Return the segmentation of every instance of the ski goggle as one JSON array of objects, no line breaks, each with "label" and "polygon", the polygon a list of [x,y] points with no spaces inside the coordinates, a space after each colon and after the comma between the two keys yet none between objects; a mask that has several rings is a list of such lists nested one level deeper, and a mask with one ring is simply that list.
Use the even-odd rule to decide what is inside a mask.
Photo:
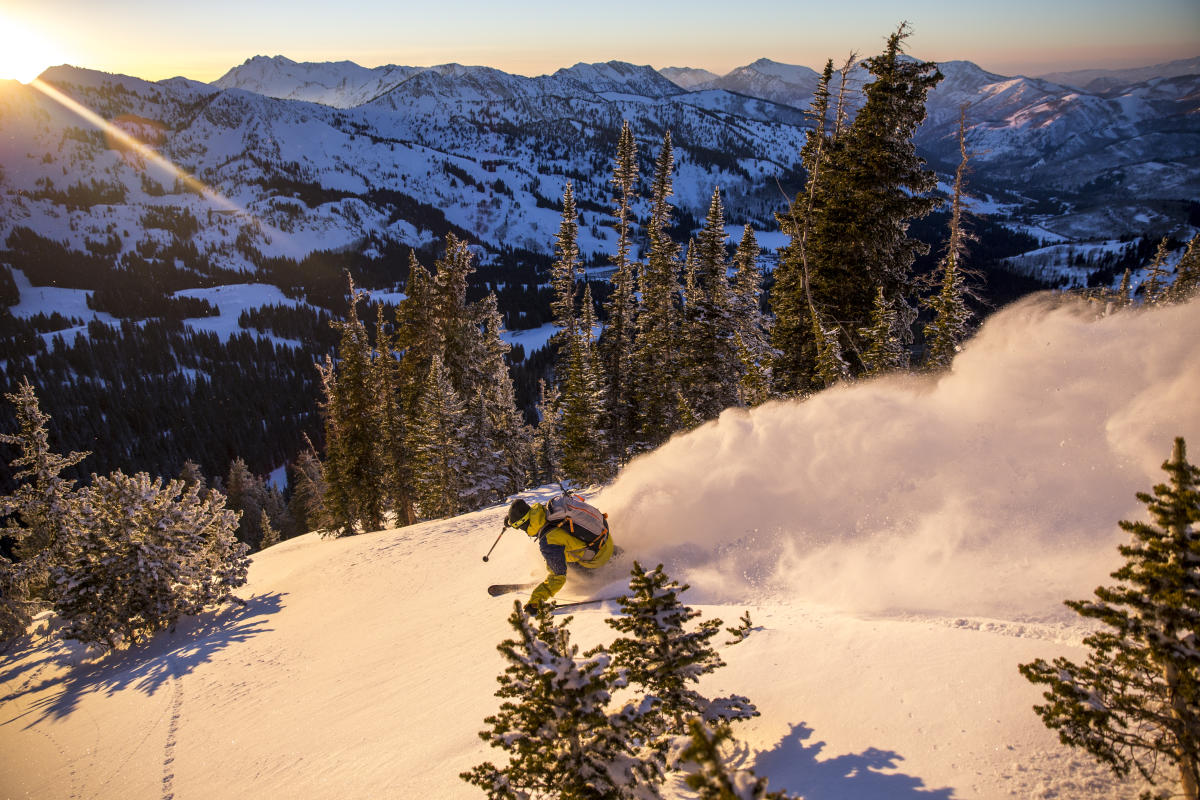
[{"label": "ski goggle", "polygon": [[528,529],[531,522],[530,513],[527,513],[517,521],[511,524],[512,527],[520,529],[528,533]]}]

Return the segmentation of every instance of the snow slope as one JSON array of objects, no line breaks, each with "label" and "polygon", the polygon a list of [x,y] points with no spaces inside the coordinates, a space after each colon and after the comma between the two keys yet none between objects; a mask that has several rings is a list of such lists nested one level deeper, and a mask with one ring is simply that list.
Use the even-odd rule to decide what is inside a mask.
[{"label": "snow slope", "polygon": [[[924,798],[1129,798],[1138,792],[1062,746],[1030,710],[1039,692],[1017,674],[1018,663],[1062,654],[1080,660],[1085,630],[1059,601],[1085,596],[1119,564],[1117,519],[1141,516],[1134,493],[1158,482],[1174,435],[1200,443],[1200,365],[1190,352],[1200,337],[1199,304],[1100,319],[1039,298],[994,314],[945,377],[871,382],[723,417],[636,460],[596,496],[628,554],[692,584],[685,600],[730,625],[748,608],[756,629],[749,640],[721,651],[728,665],[701,687],[708,693],[745,693],[763,713],[739,728],[746,765],[807,800],[918,800]],[[480,792],[457,779],[460,772],[497,755],[475,736],[499,702],[493,695],[502,661],[494,646],[508,635],[509,599],[486,597],[485,584],[539,576],[542,568],[533,544],[509,530],[487,564],[480,560],[501,528],[502,508],[336,541],[304,535],[257,554],[241,596],[248,604],[187,621],[143,648],[98,658],[44,636],[50,620],[0,661],[0,798],[476,798]],[[577,611],[572,635],[583,647],[611,638],[605,607]],[[590,585],[570,580],[563,598],[605,595],[624,583],[616,568]]]}]

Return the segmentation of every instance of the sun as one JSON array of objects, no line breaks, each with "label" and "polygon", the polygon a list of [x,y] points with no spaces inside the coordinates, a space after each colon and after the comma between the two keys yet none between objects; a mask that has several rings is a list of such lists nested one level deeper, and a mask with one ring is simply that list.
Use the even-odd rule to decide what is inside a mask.
[{"label": "sun", "polygon": [[63,62],[57,47],[31,28],[5,15],[0,12],[0,80],[16,80],[23,83],[32,82],[46,67]]}]

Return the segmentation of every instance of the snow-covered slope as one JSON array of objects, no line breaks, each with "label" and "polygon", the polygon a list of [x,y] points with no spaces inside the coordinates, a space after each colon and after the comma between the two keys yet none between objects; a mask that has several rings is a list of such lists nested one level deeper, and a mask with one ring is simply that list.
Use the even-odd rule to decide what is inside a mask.
[{"label": "snow-covered slope", "polygon": [[[1118,519],[1143,515],[1134,493],[1159,482],[1173,435],[1200,442],[1194,399],[1200,391],[1200,365],[1190,351],[1200,336],[1198,304],[1099,319],[1041,298],[999,312],[966,347],[947,376],[865,382],[796,402],[731,413],[636,460],[595,496],[629,555],[693,585],[684,600],[730,624],[748,609],[756,629],[744,643],[721,648],[727,665],[700,686],[707,693],[745,693],[763,713],[736,731],[747,747],[744,764],[769,777],[771,786],[814,800],[918,800],[922,798],[1130,798],[1139,792],[1063,746],[1030,709],[1040,692],[1016,673],[1019,663],[1062,655],[1081,661],[1086,630],[1060,600],[1085,597],[1120,564]],[[486,563],[479,561],[498,533],[504,509],[497,507],[460,517],[340,540],[302,536],[255,555],[245,605],[189,620],[142,648],[98,658],[35,633],[5,655],[0,668],[0,797],[477,798],[457,774],[486,759],[503,758],[475,736],[496,707],[497,643],[508,635],[509,598],[487,598],[485,584],[537,576],[543,571],[533,543],[510,530]],[[584,647],[610,639],[609,606],[578,610],[571,634]],[[620,569],[588,583],[569,580],[563,598],[603,596],[624,584]]]}]

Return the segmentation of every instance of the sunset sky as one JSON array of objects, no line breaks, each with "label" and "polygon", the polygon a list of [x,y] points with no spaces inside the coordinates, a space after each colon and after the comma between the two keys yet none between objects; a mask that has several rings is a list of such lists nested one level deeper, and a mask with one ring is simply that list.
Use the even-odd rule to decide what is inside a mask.
[{"label": "sunset sky", "polygon": [[929,0],[861,0],[850,5],[806,0],[666,0],[610,0],[588,4],[566,0],[375,0],[263,2],[252,0],[209,0],[203,3],[168,3],[161,0],[0,0],[0,77],[27,81],[46,67],[62,63],[156,80],[179,75],[209,82],[254,55],[283,55],[297,61],[353,61],[368,68],[389,63],[420,66],[451,62],[485,65],[524,75],[544,74],[578,62],[619,60],[659,67],[693,65],[721,74],[762,57],[819,68],[826,58],[842,59],[850,50],[873,55],[902,18],[913,25],[908,51],[921,58],[939,61],[966,59],[997,73],[1032,75],[1067,69],[1143,66],[1200,55],[1200,2],[1193,0],[1011,0],[988,2]]}]

